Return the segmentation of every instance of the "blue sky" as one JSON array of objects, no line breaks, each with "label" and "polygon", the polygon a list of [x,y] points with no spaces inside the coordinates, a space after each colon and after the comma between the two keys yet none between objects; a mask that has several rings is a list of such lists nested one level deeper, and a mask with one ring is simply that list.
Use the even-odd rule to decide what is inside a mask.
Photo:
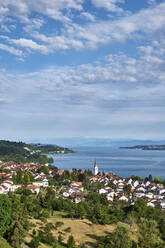
[{"label": "blue sky", "polygon": [[165,139],[165,15],[165,0],[52,0],[14,0],[2,0],[0,4],[0,138],[5,139],[46,139],[60,137],[89,137],[123,139]]}]

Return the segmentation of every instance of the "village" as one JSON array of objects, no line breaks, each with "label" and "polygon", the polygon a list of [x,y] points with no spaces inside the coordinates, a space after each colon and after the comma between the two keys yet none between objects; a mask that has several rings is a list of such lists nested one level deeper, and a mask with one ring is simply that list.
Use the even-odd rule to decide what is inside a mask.
[{"label": "village", "polygon": [[[114,203],[119,200],[125,201],[134,206],[136,199],[141,198],[146,199],[148,206],[154,207],[159,206],[163,209],[165,209],[165,188],[163,183],[157,183],[152,181],[148,179],[142,180],[137,177],[131,178],[123,178],[119,176],[112,174],[99,173],[97,162],[95,160],[94,168],[94,172],[91,176],[87,176],[88,183],[92,188],[92,185],[99,185],[93,189],[101,195],[105,195],[110,205],[116,204]],[[0,172],[0,194],[7,194],[10,192],[15,192],[24,185],[20,184],[15,184],[13,181],[13,176],[17,174],[18,170],[25,172],[31,172],[33,177],[33,182],[24,186],[33,193],[38,194],[40,190],[44,188],[51,187],[56,194],[56,198],[62,197],[65,199],[71,199],[73,202],[78,203],[85,199],[88,194],[88,190],[84,185],[83,181],[69,181],[68,185],[65,183],[57,189],[56,186],[49,185],[49,178],[62,177],[65,171],[57,169],[51,169],[48,174],[38,171],[41,166],[40,164],[30,163],[24,164],[20,164],[13,162],[4,162],[0,161],[0,168],[2,172]],[[86,173],[83,169],[78,172],[82,175]],[[74,170],[69,170],[67,173],[72,174]],[[46,164],[43,166],[47,167],[50,165]]]}]

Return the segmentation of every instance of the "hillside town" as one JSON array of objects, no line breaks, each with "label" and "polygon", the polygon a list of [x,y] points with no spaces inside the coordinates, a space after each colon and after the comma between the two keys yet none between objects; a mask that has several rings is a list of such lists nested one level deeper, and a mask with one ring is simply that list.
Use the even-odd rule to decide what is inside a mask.
[{"label": "hillside town", "polygon": [[[3,172],[0,172],[0,194],[8,194],[11,190],[11,192],[15,192],[23,186],[25,187],[33,193],[38,194],[40,190],[44,188],[51,187],[54,192],[56,192],[56,198],[62,197],[65,199],[71,199],[73,202],[78,203],[85,199],[88,194],[88,189],[83,181],[71,181],[70,179],[68,184],[65,183],[57,189],[55,185],[50,185],[50,179],[62,177],[65,172],[64,170],[60,170],[56,168],[49,170],[49,173],[39,172],[40,164],[30,163],[24,164],[20,164],[13,162],[4,162],[0,161],[0,170]],[[114,203],[119,200],[125,201],[134,206],[136,199],[141,198],[146,199],[148,206],[154,207],[159,206],[163,209],[165,209],[165,188],[163,184],[148,179],[143,180],[137,177],[131,178],[123,178],[119,176],[110,173],[110,174],[99,173],[98,166],[95,159],[94,167],[94,171],[91,176],[87,176],[86,181],[88,181],[88,187],[92,187],[93,191],[97,192],[102,195],[105,195],[110,205],[116,204]],[[33,181],[24,185],[14,183],[13,177],[17,174],[20,170],[24,172],[30,172],[33,177]],[[80,169],[79,174],[81,175],[85,175],[86,171]],[[71,175],[74,171],[69,169],[68,173]],[[49,167],[49,165],[45,163],[44,167]]]}]

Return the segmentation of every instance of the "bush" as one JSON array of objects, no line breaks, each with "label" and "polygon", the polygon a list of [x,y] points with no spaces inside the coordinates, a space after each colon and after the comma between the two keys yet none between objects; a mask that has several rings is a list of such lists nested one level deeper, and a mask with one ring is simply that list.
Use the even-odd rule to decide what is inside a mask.
[{"label": "bush", "polygon": [[71,232],[71,227],[67,227],[69,228],[64,229],[64,232],[69,232],[67,233]]},{"label": "bush", "polygon": [[56,225],[56,228],[60,227],[65,224],[62,222],[56,222],[55,227]]},{"label": "bush", "polygon": [[40,230],[39,231],[38,236],[40,241],[43,243],[45,243],[49,245],[50,245],[55,242],[56,239],[55,238],[52,234],[51,232],[46,233]]},{"label": "bush", "polygon": [[70,248],[74,248],[75,246],[75,241],[73,236],[71,235],[70,235],[67,242],[67,247]]},{"label": "bush", "polygon": [[39,237],[33,237],[33,238],[29,244],[28,244],[30,248],[38,248],[39,244],[40,244],[39,239]]},{"label": "bush", "polygon": [[11,247],[5,239],[1,237],[0,240],[0,247],[3,248],[11,248]]},{"label": "bush", "polygon": [[43,223],[47,223],[47,219],[44,217],[40,217],[40,219]]}]

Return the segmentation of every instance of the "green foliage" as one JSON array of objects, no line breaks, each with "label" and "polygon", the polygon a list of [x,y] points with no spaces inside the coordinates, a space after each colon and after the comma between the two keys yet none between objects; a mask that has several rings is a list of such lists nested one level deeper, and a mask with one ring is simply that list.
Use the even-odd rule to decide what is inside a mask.
[{"label": "green foliage", "polygon": [[148,179],[151,183],[152,181],[152,177],[151,173],[148,177]]},{"label": "green foliage", "polygon": [[49,167],[47,166],[41,166],[38,170],[39,173],[43,172],[43,173],[48,175],[49,173]]},{"label": "green foliage", "polygon": [[60,227],[65,224],[62,222],[58,222],[60,221],[56,222],[55,227],[56,225],[56,228]]},{"label": "green foliage", "polygon": [[99,243],[99,248],[132,248],[132,239],[131,241],[129,230],[127,226],[126,225],[118,224],[117,228],[116,229],[113,233],[110,234],[105,237],[103,237]]},{"label": "green foliage", "polygon": [[19,195],[11,194],[12,210],[12,216],[10,225],[7,230],[5,234],[5,236],[10,244],[12,245],[12,247],[16,248],[20,247],[21,244],[29,228],[29,224],[27,218],[26,212],[24,211],[23,206],[21,202],[21,198]]},{"label": "green foliage", "polygon": [[123,188],[123,191],[128,194],[130,194],[131,190],[131,185],[127,184],[129,185],[125,185]]},{"label": "green foliage", "polygon": [[141,218],[139,224],[139,239],[138,243],[140,247],[141,248],[154,248],[163,247],[163,242],[160,237],[160,233],[156,221],[152,220],[148,220],[143,218]]},{"label": "green foliage", "polygon": [[82,244],[78,246],[80,247],[78,248],[86,248],[88,247],[84,244]]},{"label": "green foliage", "polygon": [[142,181],[142,177],[140,176],[136,176],[132,175],[131,178],[134,180]]},{"label": "green foliage", "polygon": [[137,199],[135,203],[131,212],[131,215],[137,219],[141,219],[139,218],[144,217],[147,215],[147,211],[148,209],[146,200],[145,200],[141,198],[139,199]]},{"label": "green foliage", "polygon": [[11,219],[11,202],[9,198],[7,197],[9,196],[4,195],[0,195],[0,236],[4,236],[3,235],[6,231],[10,223]]},{"label": "green foliage", "polygon": [[40,244],[39,237],[33,237],[33,238],[28,245],[30,248],[38,248]]},{"label": "green foliage", "polygon": [[163,183],[163,179],[159,177],[155,177],[154,180],[155,183]]},{"label": "green foliage", "polygon": [[108,185],[110,187],[113,189],[116,189],[117,187],[113,182],[112,180],[111,180]]},{"label": "green foliage", "polygon": [[26,172],[20,169],[19,169],[16,174],[17,175],[13,175],[13,180],[14,184],[21,184],[26,185],[34,181],[34,180],[33,176],[31,172]]},{"label": "green foliage", "polygon": [[50,245],[55,242],[55,238],[50,231],[46,231],[46,233],[44,229],[44,231],[39,230],[38,235],[38,239],[39,237],[40,242]]},{"label": "green foliage", "polygon": [[[43,153],[47,153],[48,150],[46,146],[39,146],[38,148],[38,145],[29,145],[25,143],[21,142],[14,142],[1,140],[0,143],[0,160],[7,162],[11,161],[21,163],[32,162],[41,163],[39,164],[51,163],[53,162],[53,158],[50,158],[45,155],[41,154]],[[52,146],[52,149],[56,150],[57,148],[56,146]]]},{"label": "green foliage", "polygon": [[62,244],[63,238],[61,234],[59,234],[58,239],[59,244]]},{"label": "green foliage", "polygon": [[69,228],[64,229],[64,232],[69,232],[67,233],[71,232],[71,227],[67,227]]},{"label": "green foliage", "polygon": [[73,236],[71,235],[70,235],[67,241],[67,248],[74,248],[75,246],[75,241]]},{"label": "green foliage", "polygon": [[0,248],[11,248],[11,247],[5,239],[1,237],[0,240]]}]

